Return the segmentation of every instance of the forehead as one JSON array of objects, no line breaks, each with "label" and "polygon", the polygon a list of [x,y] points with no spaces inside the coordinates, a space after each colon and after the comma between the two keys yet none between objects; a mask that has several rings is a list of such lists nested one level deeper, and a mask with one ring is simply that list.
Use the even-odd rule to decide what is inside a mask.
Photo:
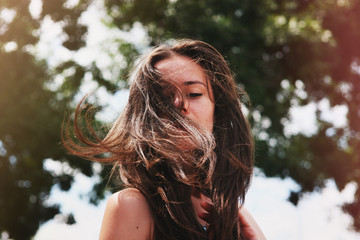
[{"label": "forehead", "polygon": [[178,84],[186,84],[190,82],[200,83],[207,86],[207,80],[205,72],[202,67],[191,59],[187,57],[183,56],[176,55],[169,58],[161,60],[155,64],[155,68],[163,74],[165,78]]}]

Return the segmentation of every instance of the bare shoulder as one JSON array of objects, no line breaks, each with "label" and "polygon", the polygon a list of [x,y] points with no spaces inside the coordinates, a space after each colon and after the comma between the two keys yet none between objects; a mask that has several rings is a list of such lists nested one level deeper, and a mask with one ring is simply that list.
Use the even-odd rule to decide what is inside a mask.
[{"label": "bare shoulder", "polygon": [[140,240],[151,239],[153,228],[153,220],[151,210],[145,196],[138,190],[134,188],[128,188],[113,194],[108,200],[101,229],[100,239],[104,240],[109,239],[138,239]]},{"label": "bare shoulder", "polygon": [[128,209],[129,207],[142,208],[148,209],[149,205],[145,197],[138,189],[132,188],[129,188],[122,190],[113,194],[108,200],[107,204],[111,207],[116,208],[123,208]]}]

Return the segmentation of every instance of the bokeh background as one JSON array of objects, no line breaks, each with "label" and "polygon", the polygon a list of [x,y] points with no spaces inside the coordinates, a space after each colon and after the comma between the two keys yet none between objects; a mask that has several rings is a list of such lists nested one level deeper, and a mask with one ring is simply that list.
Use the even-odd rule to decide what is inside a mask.
[{"label": "bokeh background", "polygon": [[88,93],[92,93],[87,100],[90,105],[94,104],[98,110],[93,120],[94,124],[111,123],[121,111],[128,97],[127,74],[137,56],[148,51],[151,46],[177,38],[193,38],[205,41],[214,46],[226,57],[239,85],[248,92],[252,105],[248,112],[256,141],[255,175],[245,203],[263,229],[269,240],[276,239],[360,239],[360,44],[360,0],[135,0],[0,0],[0,239],[98,239],[99,231],[106,198],[118,188],[108,180],[110,167],[88,162],[66,154],[60,142],[61,125],[66,114],[71,118],[74,107]]}]

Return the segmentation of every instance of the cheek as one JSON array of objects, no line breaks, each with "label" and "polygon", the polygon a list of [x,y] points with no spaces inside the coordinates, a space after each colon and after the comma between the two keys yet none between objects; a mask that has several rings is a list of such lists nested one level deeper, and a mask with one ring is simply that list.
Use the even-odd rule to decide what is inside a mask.
[{"label": "cheek", "polygon": [[209,129],[212,133],[213,129],[214,117],[214,106],[213,103],[210,112],[209,110],[208,117]]},{"label": "cheek", "polygon": [[205,128],[211,132],[212,132],[214,119],[214,105],[211,101],[207,101],[205,105],[204,103],[197,106],[196,117],[197,118],[193,120],[196,120]]}]

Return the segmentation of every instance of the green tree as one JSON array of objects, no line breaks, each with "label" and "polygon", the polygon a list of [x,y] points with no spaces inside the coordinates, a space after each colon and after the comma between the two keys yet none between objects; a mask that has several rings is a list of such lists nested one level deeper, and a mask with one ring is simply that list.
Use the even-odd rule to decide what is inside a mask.
[{"label": "green tree", "polygon": [[[46,158],[61,160],[67,159],[74,166],[82,169],[85,174],[92,175],[92,169],[90,164],[82,161],[77,161],[66,156],[60,145],[60,130],[63,117],[69,101],[76,91],[81,82],[83,72],[80,67],[70,62],[66,68],[76,68],[76,73],[69,81],[72,85],[64,86],[62,90],[72,92],[69,96],[49,90],[46,85],[54,79],[54,70],[50,69],[45,60],[38,59],[35,55],[34,47],[39,39],[38,29],[44,18],[50,17],[55,21],[62,21],[64,33],[69,37],[63,43],[69,50],[76,50],[84,45],[83,35],[86,31],[86,27],[77,22],[81,12],[88,7],[81,2],[72,9],[63,7],[64,1],[44,1],[42,15],[38,17],[32,16],[29,11],[29,1],[0,0],[0,7],[0,143],[0,232],[7,231],[12,239],[29,239],[37,230],[40,224],[52,218],[59,213],[59,206],[46,203],[51,187],[55,184],[59,184],[62,190],[69,190],[74,177],[70,174],[54,175],[44,169],[43,163]],[[68,216],[69,223],[73,223],[73,216]]]},{"label": "green tree", "polygon": [[[92,2],[91,0],[81,0],[71,3],[66,0],[51,0],[41,1],[41,11],[39,16],[30,12],[31,0],[0,0],[0,213],[0,233],[6,231],[13,239],[29,239],[34,235],[41,224],[61,213],[59,205],[52,205],[47,202],[51,188],[55,185],[59,186],[61,190],[68,191],[72,185],[74,174],[78,170],[87,176],[92,176],[94,172],[90,162],[68,155],[61,145],[61,127],[65,114],[73,111],[74,101],[86,76],[96,80],[98,87],[102,86],[111,91],[115,90],[118,86],[117,82],[125,82],[119,78],[113,79],[106,79],[95,63],[84,66],[73,60],[61,62],[56,66],[50,66],[47,59],[39,59],[36,47],[40,37],[40,28],[44,21],[50,20],[62,27],[62,46],[74,53],[86,45],[86,39],[87,27],[80,23],[80,18]],[[48,158],[65,163],[72,168],[57,175],[45,168],[44,163]],[[117,40],[119,44],[119,52],[124,52],[126,61],[130,62],[135,56],[136,52],[130,44]],[[95,204],[104,194],[105,181],[94,186],[94,192],[89,195],[91,202]],[[76,220],[71,213],[63,217],[68,224],[73,224]],[[103,179],[108,178],[110,168],[105,166],[100,174]],[[55,89],[51,86],[60,79],[61,85]]]}]

